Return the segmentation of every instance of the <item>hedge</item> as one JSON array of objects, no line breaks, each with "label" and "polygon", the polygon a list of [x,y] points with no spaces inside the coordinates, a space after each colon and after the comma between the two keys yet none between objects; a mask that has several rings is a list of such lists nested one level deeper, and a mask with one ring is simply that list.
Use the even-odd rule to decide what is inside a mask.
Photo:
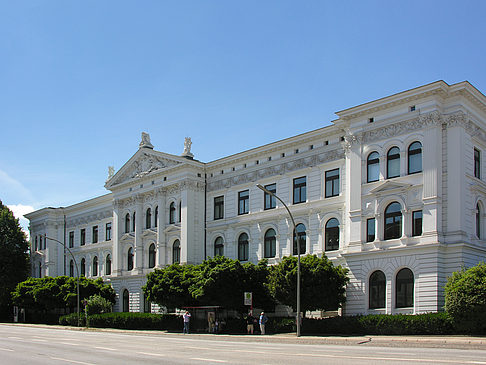
[{"label": "hedge", "polygon": [[[180,331],[182,321],[181,316],[169,314],[156,314],[146,313],[124,312],[116,312],[110,313],[96,314],[88,316],[88,327],[103,328],[131,329],[136,330],[159,330]],[[77,320],[76,313],[60,317],[59,324],[66,325],[77,326]],[[81,325],[85,327],[85,318],[83,314],[81,317]]]},{"label": "hedge", "polygon": [[400,314],[394,315],[369,315],[363,316],[333,317],[322,319],[316,319],[304,318],[302,324],[302,333],[307,334],[362,334],[389,335],[443,335],[456,333],[452,319],[446,312],[414,315],[404,315]]}]

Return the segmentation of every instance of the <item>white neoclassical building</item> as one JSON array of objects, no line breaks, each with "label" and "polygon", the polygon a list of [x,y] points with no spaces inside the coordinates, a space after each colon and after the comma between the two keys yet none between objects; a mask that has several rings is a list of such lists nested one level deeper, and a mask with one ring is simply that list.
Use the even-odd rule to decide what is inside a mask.
[{"label": "white neoclassical building", "polygon": [[483,160],[486,149],[486,97],[466,81],[452,85],[439,81],[338,112],[338,119],[325,127],[207,163],[192,158],[190,138],[186,140],[183,156],[172,155],[154,150],[147,134],[143,133],[138,150],[115,175],[112,170],[105,185],[109,194],[67,207],[41,209],[25,216],[30,220],[32,276],[76,275],[74,261],[61,245],[45,236],[65,243],[74,253],[81,274],[90,277],[101,277],[111,282],[118,295],[116,311],[145,311],[150,309],[143,297],[142,287],[150,270],[173,263],[200,263],[205,257],[217,255],[254,262],[267,257],[271,265],[285,256],[295,254],[293,227],[284,207],[255,186],[260,184],[273,191],[288,204],[296,221],[298,234],[304,239],[301,251],[307,254],[325,254],[336,263],[348,267],[350,279],[344,313],[417,313],[441,310],[444,304],[443,287],[450,273],[475,264],[486,259],[486,173]]}]

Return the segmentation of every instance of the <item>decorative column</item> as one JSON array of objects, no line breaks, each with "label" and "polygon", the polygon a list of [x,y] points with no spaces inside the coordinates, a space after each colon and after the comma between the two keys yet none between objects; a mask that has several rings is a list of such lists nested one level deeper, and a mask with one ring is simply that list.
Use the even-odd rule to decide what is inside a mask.
[{"label": "decorative column", "polygon": [[120,239],[123,233],[123,217],[121,217],[122,211],[122,202],[118,199],[114,200],[113,220],[112,229],[113,229],[112,240],[112,276],[120,276],[122,272],[122,248],[120,243]]},{"label": "decorative column", "polygon": [[143,195],[137,195],[135,201],[135,210],[136,214],[135,221],[135,256],[134,269],[139,273],[141,273],[143,269],[143,242],[142,238],[143,224]]},{"label": "decorative column", "polygon": [[167,219],[166,218],[166,190],[162,188],[157,190],[158,213],[157,222],[157,256],[156,267],[160,268],[167,264],[167,257],[166,259],[167,251],[167,247],[165,233],[166,223]]},{"label": "decorative column", "polygon": [[362,202],[361,197],[362,167],[361,160],[361,142],[358,137],[349,132],[345,137],[343,145],[345,152],[345,169],[344,178],[341,176],[343,183],[343,188],[345,196],[345,204],[348,214],[343,215],[344,227],[345,225],[344,235],[341,239],[340,247],[343,248],[347,247],[348,251],[355,252],[361,251],[361,217],[362,213],[361,206]]}]

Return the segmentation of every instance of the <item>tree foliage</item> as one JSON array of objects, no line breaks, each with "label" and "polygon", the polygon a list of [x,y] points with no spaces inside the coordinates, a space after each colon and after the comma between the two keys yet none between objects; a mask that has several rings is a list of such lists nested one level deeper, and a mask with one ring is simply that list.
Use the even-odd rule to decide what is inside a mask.
[{"label": "tree foliage", "polygon": [[264,308],[269,308],[273,306],[273,300],[266,285],[268,271],[266,261],[257,265],[249,263],[243,265],[237,260],[233,260],[223,256],[217,256],[209,259],[198,265],[184,265],[174,264],[162,269],[156,270],[148,275],[147,283],[143,289],[147,299],[169,308],[180,308],[201,305],[215,305],[240,311],[246,311],[243,301],[245,291],[253,291],[254,305]]},{"label": "tree foliage", "polygon": [[486,334],[486,263],[481,263],[476,266],[453,273],[448,279],[445,289],[445,309],[453,319],[457,328],[465,332],[479,333]]},{"label": "tree foliage", "polygon": [[0,202],[0,279],[0,313],[12,313],[10,307],[12,303],[10,294],[15,288],[17,284],[27,278],[29,271],[28,243],[25,234],[22,230],[17,219],[14,217],[12,212]]},{"label": "tree foliage", "polygon": [[[62,276],[56,277],[30,278],[18,284],[12,294],[12,300],[15,305],[29,310],[46,312],[64,308],[70,308],[73,310],[77,304],[77,279],[72,277]],[[80,277],[80,300],[86,299],[94,295],[99,295],[114,305],[116,294],[113,288],[109,285],[105,284],[101,278],[96,279],[96,280]]]},{"label": "tree foliage", "polygon": [[113,303],[107,299],[101,296],[101,295],[96,294],[91,296],[87,299],[87,303],[85,309],[88,315],[99,314],[104,313],[108,313],[112,312]]},{"label": "tree foliage", "polygon": [[[315,255],[306,255],[301,258],[301,311],[304,312],[311,310],[335,310],[342,306],[345,301],[345,286],[349,280],[347,276],[347,269],[335,265],[324,255],[320,258]],[[281,303],[291,307],[296,311],[297,283],[297,257],[284,257],[280,263],[270,268],[269,285],[272,295]]]},{"label": "tree foliage", "polygon": [[168,308],[179,308],[197,305],[197,301],[191,296],[189,289],[194,281],[195,270],[193,265],[185,265],[173,264],[162,269],[156,269],[147,275],[147,284],[142,288],[146,297],[149,301],[157,303]]}]

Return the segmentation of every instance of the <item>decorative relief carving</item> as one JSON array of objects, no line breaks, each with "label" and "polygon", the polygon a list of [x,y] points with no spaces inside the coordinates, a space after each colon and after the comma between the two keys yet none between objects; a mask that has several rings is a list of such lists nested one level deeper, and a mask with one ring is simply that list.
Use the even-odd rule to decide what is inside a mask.
[{"label": "decorative relief carving", "polygon": [[336,149],[317,155],[309,156],[296,160],[264,168],[254,171],[252,171],[221,180],[208,183],[207,190],[212,191],[230,188],[231,186],[243,184],[256,181],[264,178],[279,175],[308,167],[312,167],[318,164],[338,160],[344,158],[344,151],[341,149]]},{"label": "decorative relief carving", "polygon": [[162,158],[147,153],[143,153],[138,159],[133,162],[129,169],[118,178],[112,185],[116,185],[122,183],[131,179],[136,179],[141,178],[155,171],[166,168],[174,166],[180,164],[180,162],[175,161]]}]

